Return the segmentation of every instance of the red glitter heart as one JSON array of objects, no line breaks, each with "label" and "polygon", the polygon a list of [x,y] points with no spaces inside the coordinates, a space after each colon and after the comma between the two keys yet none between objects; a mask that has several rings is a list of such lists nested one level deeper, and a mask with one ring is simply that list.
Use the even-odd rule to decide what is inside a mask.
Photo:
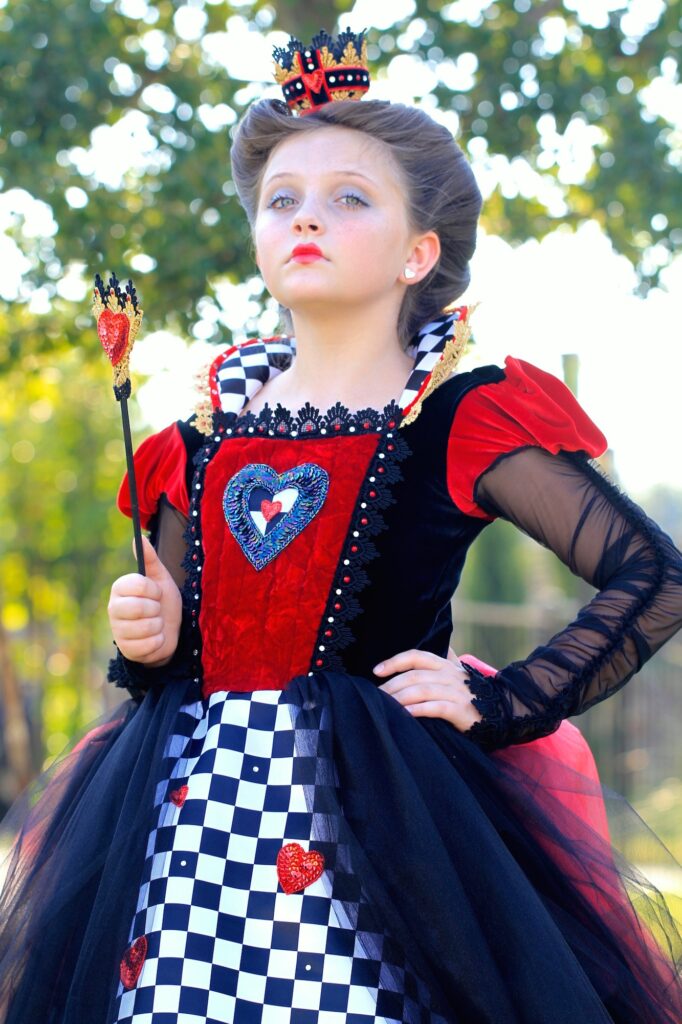
[{"label": "red glitter heart", "polygon": [[275,501],[271,502],[265,499],[261,502],[261,512],[267,523],[282,511],[282,501]]},{"label": "red glitter heart", "polygon": [[319,93],[324,85],[325,78],[325,74],[322,69],[318,69],[311,73],[304,73],[302,77],[305,85],[308,88],[314,93]]},{"label": "red glitter heart", "polygon": [[130,327],[130,322],[127,316],[122,312],[114,313],[109,308],[105,308],[97,321],[97,330],[100,341],[112,365],[116,366],[122,359],[128,342]]},{"label": "red glitter heart", "polygon": [[188,793],[188,785],[184,785],[170,793],[170,799],[177,807],[182,807]]},{"label": "red glitter heart", "polygon": [[135,940],[128,948],[125,952],[120,965],[120,979],[125,989],[129,990],[135,987],[142,969],[147,954],[148,944],[146,936],[142,935]]},{"label": "red glitter heart", "polygon": [[318,851],[306,851],[297,843],[289,843],[281,848],[277,856],[277,872],[280,883],[285,893],[292,893],[302,890],[317,880],[323,873],[325,862],[323,854]]}]

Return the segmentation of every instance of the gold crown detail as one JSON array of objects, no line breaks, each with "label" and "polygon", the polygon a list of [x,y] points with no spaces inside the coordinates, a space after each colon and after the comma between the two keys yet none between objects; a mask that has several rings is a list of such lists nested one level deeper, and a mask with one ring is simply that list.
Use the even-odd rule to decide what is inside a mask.
[{"label": "gold crown detail", "polygon": [[363,33],[355,34],[348,29],[335,40],[324,30],[314,37],[310,46],[293,37],[286,48],[276,46],[273,51],[276,81],[282,86],[285,101],[293,112],[303,115],[311,112],[327,103],[342,100],[360,100],[370,87],[370,80],[367,56],[367,46]]}]

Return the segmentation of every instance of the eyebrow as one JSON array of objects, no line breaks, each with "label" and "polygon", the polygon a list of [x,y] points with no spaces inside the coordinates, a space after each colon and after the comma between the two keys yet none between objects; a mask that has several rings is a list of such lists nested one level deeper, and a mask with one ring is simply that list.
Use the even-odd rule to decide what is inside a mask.
[{"label": "eyebrow", "polygon": [[[366,175],[359,171],[350,169],[344,169],[342,170],[335,170],[328,172],[328,176],[348,177],[353,176],[362,178],[370,184],[376,186],[377,183]],[[267,185],[280,178],[296,177],[298,172],[292,171],[290,172],[279,172],[269,177],[263,184]]]}]

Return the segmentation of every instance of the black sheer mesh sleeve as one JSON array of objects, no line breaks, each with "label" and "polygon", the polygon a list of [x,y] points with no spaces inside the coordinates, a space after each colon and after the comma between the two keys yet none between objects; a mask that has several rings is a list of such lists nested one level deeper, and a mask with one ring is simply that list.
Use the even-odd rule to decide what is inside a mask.
[{"label": "black sheer mesh sleeve", "polygon": [[[140,700],[151,686],[179,677],[186,678],[190,675],[191,642],[188,616],[184,607],[178,645],[170,662],[162,667],[152,668],[125,658],[118,650],[116,657],[110,661],[108,676],[109,681],[120,687],[126,688],[135,699]],[[183,565],[187,548],[184,536],[187,524],[187,518],[165,499],[165,495],[161,498],[159,509],[150,524],[150,538],[161,560],[181,591],[186,575]]]},{"label": "black sheer mesh sleeve", "polygon": [[465,665],[475,705],[484,717],[465,734],[488,750],[528,741],[552,733],[564,718],[582,712],[620,689],[655,651],[682,626],[682,556],[671,540],[639,507],[616,488],[582,453],[553,455],[538,447],[520,449],[498,460],[478,481],[476,500],[485,511],[508,520],[554,552],[575,573],[600,590],[569,625],[531,653],[526,660],[512,663],[490,678]]}]

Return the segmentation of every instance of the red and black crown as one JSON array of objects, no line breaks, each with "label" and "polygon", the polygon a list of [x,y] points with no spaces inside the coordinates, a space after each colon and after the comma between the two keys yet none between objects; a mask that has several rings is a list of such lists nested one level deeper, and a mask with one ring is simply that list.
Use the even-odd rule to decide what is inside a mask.
[{"label": "red and black crown", "polygon": [[314,37],[310,46],[294,38],[290,40],[286,48],[275,47],[273,51],[275,66],[275,78],[282,87],[285,100],[291,109],[298,114],[307,114],[329,102],[348,99],[359,100],[369,88],[370,80],[367,57],[367,46],[363,33],[355,34],[348,29],[335,40],[324,30]]}]

